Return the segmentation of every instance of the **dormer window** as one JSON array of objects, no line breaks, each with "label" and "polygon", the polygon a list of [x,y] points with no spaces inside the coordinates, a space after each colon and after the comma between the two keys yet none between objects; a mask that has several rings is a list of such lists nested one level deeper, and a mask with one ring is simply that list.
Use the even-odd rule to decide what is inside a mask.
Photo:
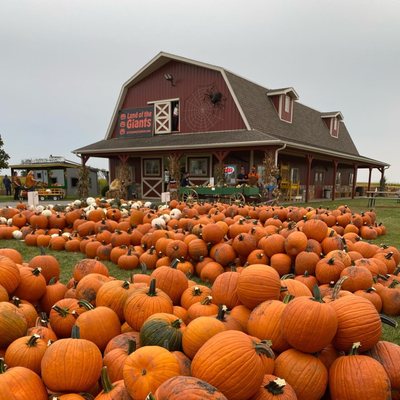
[{"label": "dormer window", "polygon": [[293,88],[285,88],[283,89],[272,90],[267,93],[267,95],[271,100],[278,114],[279,118],[283,121],[291,123],[293,119],[293,106],[294,100],[298,100],[299,97]]},{"label": "dormer window", "polygon": [[337,138],[339,137],[339,133],[340,121],[344,119],[343,118],[342,114],[339,112],[336,112],[332,113],[324,113],[321,117],[329,130],[332,137]]}]

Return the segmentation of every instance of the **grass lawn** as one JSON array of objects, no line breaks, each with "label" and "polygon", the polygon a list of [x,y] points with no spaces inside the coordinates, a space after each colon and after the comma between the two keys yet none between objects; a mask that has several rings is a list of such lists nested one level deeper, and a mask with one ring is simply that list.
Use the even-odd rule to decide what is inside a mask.
[{"label": "grass lawn", "polygon": [[[378,244],[384,243],[389,245],[393,245],[400,249],[400,204],[395,200],[387,200],[377,198],[375,210],[377,214],[377,221],[383,223],[387,229],[387,234],[378,238],[375,242]],[[61,280],[64,284],[71,278],[74,265],[85,256],[80,253],[70,253],[63,251],[56,251],[46,250],[46,253],[54,255],[59,261],[62,269]],[[358,212],[367,211],[367,198],[359,198],[354,200],[344,199],[340,199],[336,201],[324,201],[320,203],[309,203],[308,205],[297,203],[296,206],[302,205],[316,207],[320,206],[324,208],[335,209],[340,205],[347,204],[351,210]],[[23,256],[25,261],[29,260],[33,257],[41,253],[37,247],[28,247],[23,242],[15,240],[0,240],[0,248],[14,248],[19,251]],[[390,341],[400,344],[400,328],[393,328],[384,326],[383,331],[384,339]],[[108,266],[111,275],[118,279],[129,280],[131,272],[118,269],[113,263],[105,261],[104,263]],[[135,270],[134,273],[140,273],[140,270]],[[400,317],[395,319],[400,323]]]}]

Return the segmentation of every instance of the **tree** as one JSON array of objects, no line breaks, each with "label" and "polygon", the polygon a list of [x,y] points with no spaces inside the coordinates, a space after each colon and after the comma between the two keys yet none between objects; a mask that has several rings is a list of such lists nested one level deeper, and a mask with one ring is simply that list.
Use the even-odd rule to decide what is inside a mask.
[{"label": "tree", "polygon": [[4,143],[0,134],[0,170],[8,168],[8,161],[10,157],[5,151],[3,148]]}]

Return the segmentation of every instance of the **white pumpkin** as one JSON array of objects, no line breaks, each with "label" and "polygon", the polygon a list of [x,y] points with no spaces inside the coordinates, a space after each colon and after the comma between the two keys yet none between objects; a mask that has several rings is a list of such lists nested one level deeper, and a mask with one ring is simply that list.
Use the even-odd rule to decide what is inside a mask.
[{"label": "white pumpkin", "polygon": [[65,238],[70,238],[71,237],[71,233],[69,232],[63,232],[61,236],[63,236]]},{"label": "white pumpkin", "polygon": [[12,232],[12,234],[13,238],[17,240],[21,240],[23,236],[23,234],[20,230],[16,230]]},{"label": "white pumpkin", "polygon": [[89,197],[86,199],[86,203],[89,205],[95,204],[96,202],[95,198],[91,197]]},{"label": "white pumpkin", "polygon": [[166,226],[166,222],[162,217],[158,217],[153,219],[152,218],[151,224],[153,228],[162,229],[164,229]]},{"label": "white pumpkin", "polygon": [[0,224],[4,225],[7,224],[7,219],[4,217],[0,217]]},{"label": "white pumpkin", "polygon": [[10,218],[6,220],[6,222],[8,226],[12,226],[13,225],[12,218]]},{"label": "white pumpkin", "polygon": [[47,217],[47,218],[51,216],[52,215],[52,211],[48,209],[46,209],[42,211],[41,214]]},{"label": "white pumpkin", "polygon": [[82,203],[81,200],[78,199],[76,200],[72,203],[74,206],[79,208],[80,207]]},{"label": "white pumpkin", "polygon": [[171,210],[169,214],[171,217],[171,218],[175,219],[179,219],[181,217],[182,213],[180,209],[176,208],[175,208]]},{"label": "white pumpkin", "polygon": [[40,213],[44,211],[45,207],[41,205],[37,205],[39,206],[36,206],[36,212],[39,212]]},{"label": "white pumpkin", "polygon": [[150,208],[152,204],[152,202],[148,201],[144,203],[144,207],[146,208]]},{"label": "white pumpkin", "polygon": [[163,218],[166,223],[167,223],[169,222],[171,218],[169,214],[162,214],[161,216],[162,220]]}]

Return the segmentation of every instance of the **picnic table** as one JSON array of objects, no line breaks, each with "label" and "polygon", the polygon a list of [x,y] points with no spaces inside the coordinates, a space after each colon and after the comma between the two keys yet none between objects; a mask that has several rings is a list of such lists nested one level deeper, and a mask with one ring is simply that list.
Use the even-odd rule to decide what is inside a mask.
[{"label": "picnic table", "polygon": [[383,198],[381,199],[391,200],[395,199],[399,204],[400,202],[400,191],[395,192],[391,191],[366,191],[368,202],[367,207],[375,207],[377,198]]}]

